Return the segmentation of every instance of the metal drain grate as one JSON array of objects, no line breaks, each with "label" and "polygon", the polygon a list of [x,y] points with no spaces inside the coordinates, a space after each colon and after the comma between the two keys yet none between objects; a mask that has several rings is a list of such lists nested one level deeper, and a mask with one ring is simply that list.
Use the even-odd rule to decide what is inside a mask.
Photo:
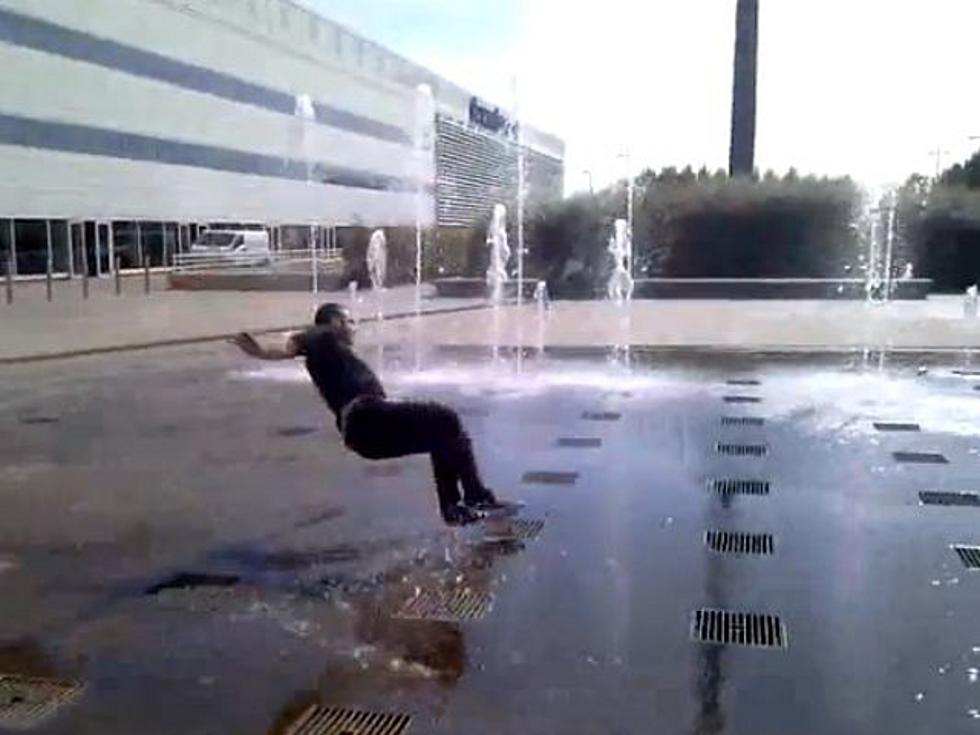
[{"label": "metal drain grate", "polygon": [[691,639],[697,642],[722,645],[739,645],[752,647],[785,649],[788,644],[787,632],[779,617],[774,615],[710,609],[698,609],[692,614],[691,629]]},{"label": "metal drain grate", "polygon": [[976,546],[958,545],[953,545],[952,547],[966,568],[973,569],[980,569],[980,547]]},{"label": "metal drain grate", "polygon": [[316,433],[319,429],[315,426],[289,426],[285,427],[281,427],[276,430],[276,434],[283,437],[298,437],[310,435]]},{"label": "metal drain grate", "polygon": [[534,471],[529,471],[524,474],[521,481],[526,484],[567,485],[575,484],[579,476],[578,472],[535,471]]},{"label": "metal drain grate", "polygon": [[20,418],[20,423],[27,425],[43,425],[59,423],[60,419],[52,416],[30,416]]},{"label": "metal drain grate", "polygon": [[727,395],[723,397],[724,402],[730,404],[755,404],[763,402],[761,398],[756,396],[738,395]]},{"label": "metal drain grate", "polygon": [[586,420],[597,421],[618,421],[621,417],[621,413],[610,411],[590,411],[582,413],[582,418]]},{"label": "metal drain grate", "polygon": [[749,416],[721,416],[721,425],[728,427],[759,427],[763,426],[765,422],[764,418]]},{"label": "metal drain grate", "polygon": [[497,529],[497,527],[489,528],[485,540],[490,541],[506,540],[529,541],[537,537],[544,526],[544,521],[539,519],[517,519],[509,521]]},{"label": "metal drain grate", "polygon": [[760,386],[761,382],[755,379],[730,379],[726,381],[726,385],[733,386],[743,386],[747,387]]},{"label": "metal drain grate", "polygon": [[563,437],[558,439],[558,446],[564,448],[600,448],[602,444],[601,438],[579,437]]},{"label": "metal drain grate", "polygon": [[900,451],[891,453],[896,462],[902,463],[921,464],[948,464],[948,459],[943,455],[939,453],[927,452],[915,452]]},{"label": "metal drain grate", "polygon": [[150,587],[144,593],[148,595],[154,595],[166,590],[186,590],[196,588],[219,588],[236,586],[240,581],[240,577],[236,575],[228,575],[192,572],[180,572],[169,578]]},{"label": "metal drain grate", "polygon": [[743,444],[717,443],[716,448],[717,452],[723,455],[730,456],[740,456],[763,457],[768,454],[768,446],[763,444]]},{"label": "metal drain grate", "polygon": [[77,700],[82,690],[81,685],[71,682],[4,674],[0,674],[0,729],[25,730],[35,727],[54,715],[58,709]]},{"label": "metal drain grate", "polygon": [[723,479],[714,479],[709,482],[709,487],[715,492],[722,495],[768,495],[770,492],[770,482],[765,480]]},{"label": "metal drain grate", "polygon": [[973,493],[942,492],[930,491],[919,492],[920,503],[924,505],[957,506],[976,507],[980,507],[980,495]]},{"label": "metal drain grate", "polygon": [[886,432],[919,432],[920,428],[919,424],[915,423],[889,422],[874,422],[873,426],[877,431]]},{"label": "metal drain grate", "polygon": [[284,735],[400,735],[407,730],[411,722],[411,716],[406,714],[372,712],[352,709],[312,705],[293,723],[284,731]]},{"label": "metal drain grate", "polygon": [[771,533],[745,533],[715,530],[705,531],[705,543],[711,550],[721,553],[744,555],[772,555],[774,551],[774,539]]},{"label": "metal drain grate", "polygon": [[493,597],[486,593],[464,588],[452,591],[430,591],[424,590],[406,601],[395,614],[396,618],[431,620],[451,622],[474,621],[482,619],[490,609]]},{"label": "metal drain grate", "polygon": [[965,376],[969,377],[980,376],[980,370],[974,369],[952,369],[952,374],[960,376]]}]

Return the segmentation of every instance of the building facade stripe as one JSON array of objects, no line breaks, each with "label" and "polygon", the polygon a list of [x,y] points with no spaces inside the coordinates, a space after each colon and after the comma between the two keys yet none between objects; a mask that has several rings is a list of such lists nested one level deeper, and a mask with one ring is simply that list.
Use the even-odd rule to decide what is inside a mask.
[{"label": "building facade stripe", "polygon": [[0,113],[0,143],[15,146],[208,169],[236,173],[346,187],[381,191],[414,192],[418,186],[412,180],[317,162],[308,163],[299,160],[155,137],[82,125],[65,123]]},{"label": "building facade stripe", "polygon": [[[241,79],[232,75],[173,59],[165,56],[5,9],[0,8],[0,41],[170,84],[186,89],[292,116],[295,111],[295,97],[288,93]],[[317,123],[381,140],[407,145],[412,143],[411,136],[399,127],[368,118],[315,100],[313,104]]]}]

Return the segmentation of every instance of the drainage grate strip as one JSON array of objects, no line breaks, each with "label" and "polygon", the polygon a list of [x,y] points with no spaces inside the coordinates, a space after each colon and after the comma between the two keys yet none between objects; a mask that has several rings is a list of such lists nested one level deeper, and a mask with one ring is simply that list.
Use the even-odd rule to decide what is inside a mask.
[{"label": "drainage grate strip", "polygon": [[727,395],[723,397],[724,402],[730,404],[755,404],[763,402],[761,398],[756,396],[738,395]]},{"label": "drainage grate strip", "polygon": [[59,423],[60,419],[52,416],[30,416],[20,418],[20,423],[27,425],[43,425]]},{"label": "drainage grate strip", "polygon": [[916,423],[888,422],[874,422],[873,426],[877,431],[886,432],[920,432],[920,425]]},{"label": "drainage grate strip", "polygon": [[976,546],[960,545],[953,545],[952,547],[966,568],[973,569],[980,569],[980,547]]},{"label": "drainage grate strip", "polygon": [[0,728],[15,730],[26,730],[37,726],[54,715],[58,709],[77,700],[82,691],[82,686],[77,683],[16,675],[0,674]]},{"label": "drainage grate strip", "polygon": [[709,482],[710,489],[719,494],[724,495],[768,495],[770,492],[770,482],[765,480],[723,479],[714,479]]},{"label": "drainage grate strip", "polygon": [[180,572],[150,587],[145,591],[145,595],[155,595],[165,590],[186,590],[194,588],[213,588],[232,587],[240,582],[240,577],[235,575],[216,574],[192,572]]},{"label": "drainage grate strip", "polygon": [[762,385],[760,381],[756,379],[730,379],[726,381],[726,385],[733,386],[745,386],[747,387],[758,386]]},{"label": "drainage grate strip", "polygon": [[949,464],[948,459],[943,455],[939,453],[927,452],[916,452],[898,451],[892,453],[894,460],[899,463],[922,464]]},{"label": "drainage grate strip", "polygon": [[407,730],[411,722],[411,716],[406,714],[374,712],[352,709],[312,705],[285,731],[283,735],[400,735]]},{"label": "drainage grate strip", "polygon": [[691,622],[691,639],[697,642],[721,645],[738,645],[761,648],[774,648],[785,649],[788,645],[788,637],[786,629],[779,617],[774,615],[745,612],[710,609],[705,608],[694,611]]},{"label": "drainage grate strip", "polygon": [[315,426],[288,426],[279,428],[275,431],[279,436],[286,437],[297,437],[310,435],[315,433],[320,429]]},{"label": "drainage grate strip", "polygon": [[728,456],[740,456],[763,457],[768,454],[768,446],[763,444],[741,444],[717,443],[716,448],[718,453]]},{"label": "drainage grate strip", "polygon": [[615,421],[620,419],[622,415],[618,412],[606,411],[587,411],[582,414],[582,418],[586,420],[597,421]]},{"label": "drainage grate strip", "polygon": [[558,446],[564,448],[599,448],[602,444],[601,438],[581,437],[562,437],[558,439]]},{"label": "drainage grate strip", "polygon": [[924,505],[957,506],[980,507],[980,495],[973,493],[942,492],[930,491],[919,492],[920,503]]},{"label": "drainage grate strip", "polygon": [[711,550],[721,553],[741,555],[772,555],[774,551],[774,537],[767,533],[746,533],[717,530],[710,530],[705,532],[705,543]]},{"label": "drainage grate strip", "polygon": [[482,619],[490,609],[493,597],[486,593],[464,588],[452,591],[423,591],[407,600],[395,614],[395,618],[452,622],[473,621]]},{"label": "drainage grate strip", "polygon": [[760,427],[764,425],[765,421],[763,417],[743,416],[721,416],[721,425],[730,427],[734,426],[745,427]]},{"label": "drainage grate strip", "polygon": [[539,519],[515,519],[507,522],[502,526],[489,528],[485,540],[490,541],[512,540],[523,541],[529,541],[537,537],[544,526],[544,521]]},{"label": "drainage grate strip", "polygon": [[534,471],[529,471],[524,474],[521,481],[526,484],[565,485],[572,485],[578,480],[579,472]]}]

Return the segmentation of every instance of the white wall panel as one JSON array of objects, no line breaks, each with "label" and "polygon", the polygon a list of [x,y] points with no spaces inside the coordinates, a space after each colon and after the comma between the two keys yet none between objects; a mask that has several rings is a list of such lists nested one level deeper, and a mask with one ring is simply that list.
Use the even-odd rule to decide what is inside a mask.
[{"label": "white wall panel", "polygon": [[[0,112],[84,125],[298,159],[308,155],[314,160],[415,180],[419,172],[412,148],[321,125],[308,125],[303,146],[299,121],[280,114],[66,58],[0,43],[0,68],[17,72],[0,75]],[[422,172],[424,180],[431,181],[433,171],[430,165]]]},{"label": "white wall panel", "polygon": [[[415,222],[415,194],[398,193],[329,186],[255,176],[249,176],[184,167],[0,145],[0,217],[45,218],[98,218],[201,221],[222,220],[298,223],[313,221],[337,224],[406,225]],[[430,195],[424,196],[424,209],[430,221],[434,203]]]},{"label": "white wall panel", "polygon": [[0,6],[101,37],[236,76],[292,94],[308,93],[316,100],[411,131],[414,94],[410,89],[355,75],[337,67],[271,44],[257,31],[253,36],[203,14],[150,0],[0,0]]}]

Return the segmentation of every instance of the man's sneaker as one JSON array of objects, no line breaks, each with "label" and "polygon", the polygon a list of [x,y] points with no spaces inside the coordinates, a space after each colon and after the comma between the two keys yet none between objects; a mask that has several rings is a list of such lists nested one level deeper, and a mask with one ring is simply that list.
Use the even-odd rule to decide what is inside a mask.
[{"label": "man's sneaker", "polygon": [[491,490],[487,489],[477,497],[473,499],[467,499],[464,501],[468,507],[479,512],[498,515],[503,514],[513,514],[519,511],[523,507],[523,503],[510,501],[499,500]]},{"label": "man's sneaker", "polygon": [[483,514],[462,504],[454,504],[442,508],[441,512],[444,522],[450,526],[465,526],[479,521],[485,518]]}]

